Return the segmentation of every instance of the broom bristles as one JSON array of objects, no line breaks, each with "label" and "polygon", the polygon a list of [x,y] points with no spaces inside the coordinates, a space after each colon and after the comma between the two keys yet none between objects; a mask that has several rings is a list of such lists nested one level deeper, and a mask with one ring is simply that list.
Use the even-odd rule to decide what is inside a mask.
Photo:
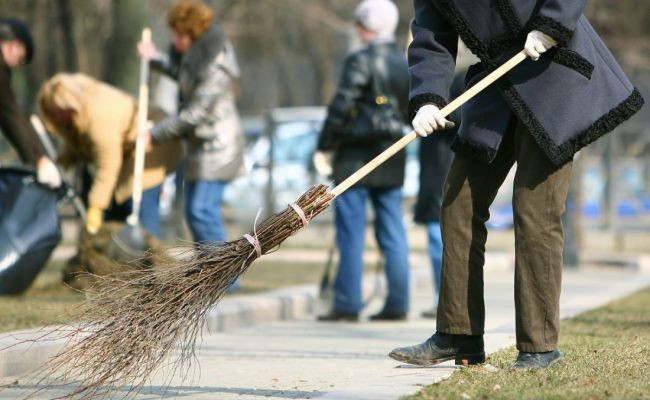
[{"label": "broom bristles", "polygon": [[[129,385],[125,397],[136,394],[163,362],[176,350],[171,360],[172,374],[185,380],[185,374],[195,357],[195,349],[203,328],[206,315],[223,296],[236,278],[243,274],[258,256],[253,244],[244,237],[230,242],[203,244],[183,249],[180,259],[150,270],[139,270],[99,277],[97,290],[88,301],[81,314],[82,322],[69,328],[63,335],[68,339],[67,346],[41,369],[40,391],[57,387],[56,382],[69,382],[75,379],[75,388],[61,398],[77,398],[86,399],[104,395],[122,386]],[[278,247],[282,242],[302,228],[305,222],[292,207],[288,207],[284,211],[273,215],[254,228],[250,235],[259,245],[259,251],[264,254]],[[306,191],[296,202],[308,222],[328,207],[333,197],[323,184]]]}]

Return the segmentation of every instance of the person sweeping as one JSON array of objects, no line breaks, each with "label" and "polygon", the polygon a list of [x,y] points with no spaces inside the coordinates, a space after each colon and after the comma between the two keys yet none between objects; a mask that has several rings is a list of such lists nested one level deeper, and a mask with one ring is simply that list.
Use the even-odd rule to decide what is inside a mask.
[{"label": "person sweeping", "polygon": [[[187,155],[184,170],[185,190],[185,215],[194,242],[202,243],[226,241],[227,234],[222,215],[223,196],[229,182],[245,173],[244,156],[244,136],[235,102],[236,82],[240,74],[239,65],[233,48],[225,33],[216,23],[213,9],[204,2],[192,0],[177,1],[168,11],[167,21],[173,35],[168,55],[158,52],[153,42],[138,44],[139,54],[151,59],[150,67],[178,81],[180,106],[178,112],[156,123],[147,134],[147,141],[158,144],[177,139],[185,141]],[[234,281],[231,291],[239,288],[239,281]]]},{"label": "person sweeping", "polygon": [[172,45],[169,54],[158,53],[153,43],[139,45],[140,55],[150,55],[152,68],[178,81],[180,92],[180,111],[160,121],[148,132],[148,140],[154,143],[163,143],[172,139],[182,139],[186,142],[188,150],[187,164],[185,168],[186,191],[186,212],[188,224],[195,242],[226,241],[226,233],[221,214],[221,206],[224,190],[229,181],[245,173],[243,154],[244,139],[236,106],[233,88],[240,72],[233,48],[225,34],[213,21],[214,13],[208,5],[200,1],[184,0],[173,5],[168,12],[168,23],[173,33]]},{"label": "person sweeping", "polygon": [[578,150],[608,133],[639,110],[644,102],[583,14],[586,0],[518,0],[514,1],[462,0],[414,0],[415,19],[412,25],[413,41],[408,50],[411,81],[409,111],[413,126],[418,135],[427,136],[450,125],[441,110],[446,105],[449,88],[452,81],[459,37],[481,61],[469,68],[465,86],[471,87],[499,64],[523,47],[530,58],[463,106],[461,126],[452,146],[456,154],[445,183],[441,218],[443,245],[440,300],[437,311],[436,332],[422,344],[394,349],[389,355],[394,359],[411,364],[436,364],[450,359],[460,364],[482,363],[485,359],[483,338],[485,318],[483,269],[489,207],[512,166],[517,163],[513,195],[515,243],[515,292],[517,357],[513,368],[545,368],[563,359],[563,353],[558,350],[559,304],[561,282],[563,233],[560,217],[564,211],[573,157]]},{"label": "person sweeping", "polygon": [[[622,73],[585,19],[579,16],[585,2],[559,3],[554,1],[518,2],[516,9],[504,1],[494,10],[487,1],[474,2],[417,0],[413,45],[410,50],[411,112],[416,130],[410,132],[331,189],[321,184],[308,190],[284,210],[253,226],[252,231],[233,241],[191,246],[168,265],[147,272],[139,271],[107,278],[78,324],[55,330],[69,339],[69,345],[46,364],[42,383],[75,380],[77,384],[64,398],[96,398],[127,384],[129,396],[140,389],[162,364],[170,366],[171,373],[187,377],[183,363],[192,362],[207,313],[218,303],[230,285],[260,257],[274,250],[323,211],[338,197],[419,136],[452,125],[444,118],[464,103],[463,120],[454,146],[458,155],[452,166],[445,191],[442,215],[444,245],[441,296],[438,312],[438,332],[423,344],[394,350],[391,357],[417,364],[431,364],[450,359],[466,364],[484,361],[483,338],[482,266],[487,208],[498,186],[515,159],[520,163],[515,191],[518,266],[517,279],[518,340],[521,352],[518,366],[548,366],[563,357],[557,350],[557,299],[559,295],[559,259],[561,251],[561,215],[572,153],[606,133],[639,110],[644,101]],[[473,68],[468,76],[469,89],[446,105],[459,34],[484,63]],[[557,50],[532,62],[552,44],[551,34],[559,44]],[[498,11],[492,20],[484,21],[485,16]],[[512,30],[512,37],[502,35],[505,29]],[[467,17],[475,26],[469,28]]]}]

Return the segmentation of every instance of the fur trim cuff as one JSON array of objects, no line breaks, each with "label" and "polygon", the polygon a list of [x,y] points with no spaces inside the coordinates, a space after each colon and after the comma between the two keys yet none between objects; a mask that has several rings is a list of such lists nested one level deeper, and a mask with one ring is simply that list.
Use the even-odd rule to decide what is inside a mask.
[{"label": "fur trim cuff", "polygon": [[545,16],[538,15],[532,18],[529,24],[530,30],[538,30],[550,36],[557,41],[560,46],[566,47],[570,41],[573,35],[573,31],[564,26],[556,20]]},{"label": "fur trim cuff", "polygon": [[413,120],[416,114],[420,107],[427,104],[433,104],[441,109],[449,103],[445,100],[442,96],[430,93],[425,93],[414,96],[410,99],[408,108],[409,122]]},{"label": "fur trim cuff", "polygon": [[475,159],[485,163],[489,163],[493,161],[497,153],[497,149],[492,148],[485,145],[456,136],[455,136],[451,146],[452,150],[457,154]]},{"label": "fur trim cuff", "polygon": [[644,104],[644,99],[636,87],[627,98],[597,120],[588,128],[577,134],[567,141],[558,146],[550,139],[549,135],[524,101],[508,80],[503,81],[506,86],[503,91],[504,96],[517,116],[526,126],[544,152],[555,165],[561,165],[571,160],[577,151],[608,133],[639,111]]},{"label": "fur trim cuff", "polygon": [[594,69],[594,65],[577,53],[566,48],[557,47],[549,50],[549,53],[552,61],[574,70],[591,80],[591,76]]}]

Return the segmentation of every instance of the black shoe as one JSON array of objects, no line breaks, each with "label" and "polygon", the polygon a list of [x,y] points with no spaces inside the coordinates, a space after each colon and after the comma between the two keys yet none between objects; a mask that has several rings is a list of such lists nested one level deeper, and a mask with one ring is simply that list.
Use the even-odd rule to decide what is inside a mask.
[{"label": "black shoe", "polygon": [[382,311],[369,317],[370,321],[403,321],[407,319],[407,312],[388,312],[382,309]]},{"label": "black shoe", "polygon": [[483,336],[457,335],[440,333],[436,332],[433,336],[423,343],[412,346],[394,349],[388,355],[395,360],[410,364],[421,365],[433,365],[450,360],[455,360],[455,365],[469,365],[481,363],[485,361],[484,345]]},{"label": "black shoe", "polygon": [[359,318],[358,313],[353,313],[340,311],[336,310],[332,310],[327,314],[321,315],[317,317],[317,321],[358,321]]},{"label": "black shoe", "polygon": [[535,353],[525,352],[520,352],[515,362],[512,366],[513,369],[537,369],[546,368],[561,361],[564,357],[563,353],[557,350]]}]

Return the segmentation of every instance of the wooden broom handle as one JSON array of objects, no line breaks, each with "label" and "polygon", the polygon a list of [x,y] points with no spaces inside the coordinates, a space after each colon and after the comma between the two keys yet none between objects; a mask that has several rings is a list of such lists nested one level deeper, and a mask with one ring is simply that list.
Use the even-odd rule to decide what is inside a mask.
[{"label": "wooden broom handle", "polygon": [[[337,197],[379,166],[381,164],[401,150],[418,137],[416,131],[412,131],[403,137],[351,175],[338,185],[329,192]],[[446,117],[465,103],[477,94],[497,80],[513,68],[527,58],[526,52],[522,50],[514,56],[450,103],[441,110],[442,115]]]},{"label": "wooden broom handle", "polygon": [[[134,226],[139,224],[139,214],[141,206],[143,187],[143,178],[145,155],[145,136],[148,128],[147,124],[148,102],[149,92],[148,87],[149,65],[149,58],[143,57],[140,63],[137,126],[133,181],[132,204],[132,211],[127,220],[127,224]],[[142,42],[147,43],[151,42],[151,30],[145,27],[142,32]]]}]

